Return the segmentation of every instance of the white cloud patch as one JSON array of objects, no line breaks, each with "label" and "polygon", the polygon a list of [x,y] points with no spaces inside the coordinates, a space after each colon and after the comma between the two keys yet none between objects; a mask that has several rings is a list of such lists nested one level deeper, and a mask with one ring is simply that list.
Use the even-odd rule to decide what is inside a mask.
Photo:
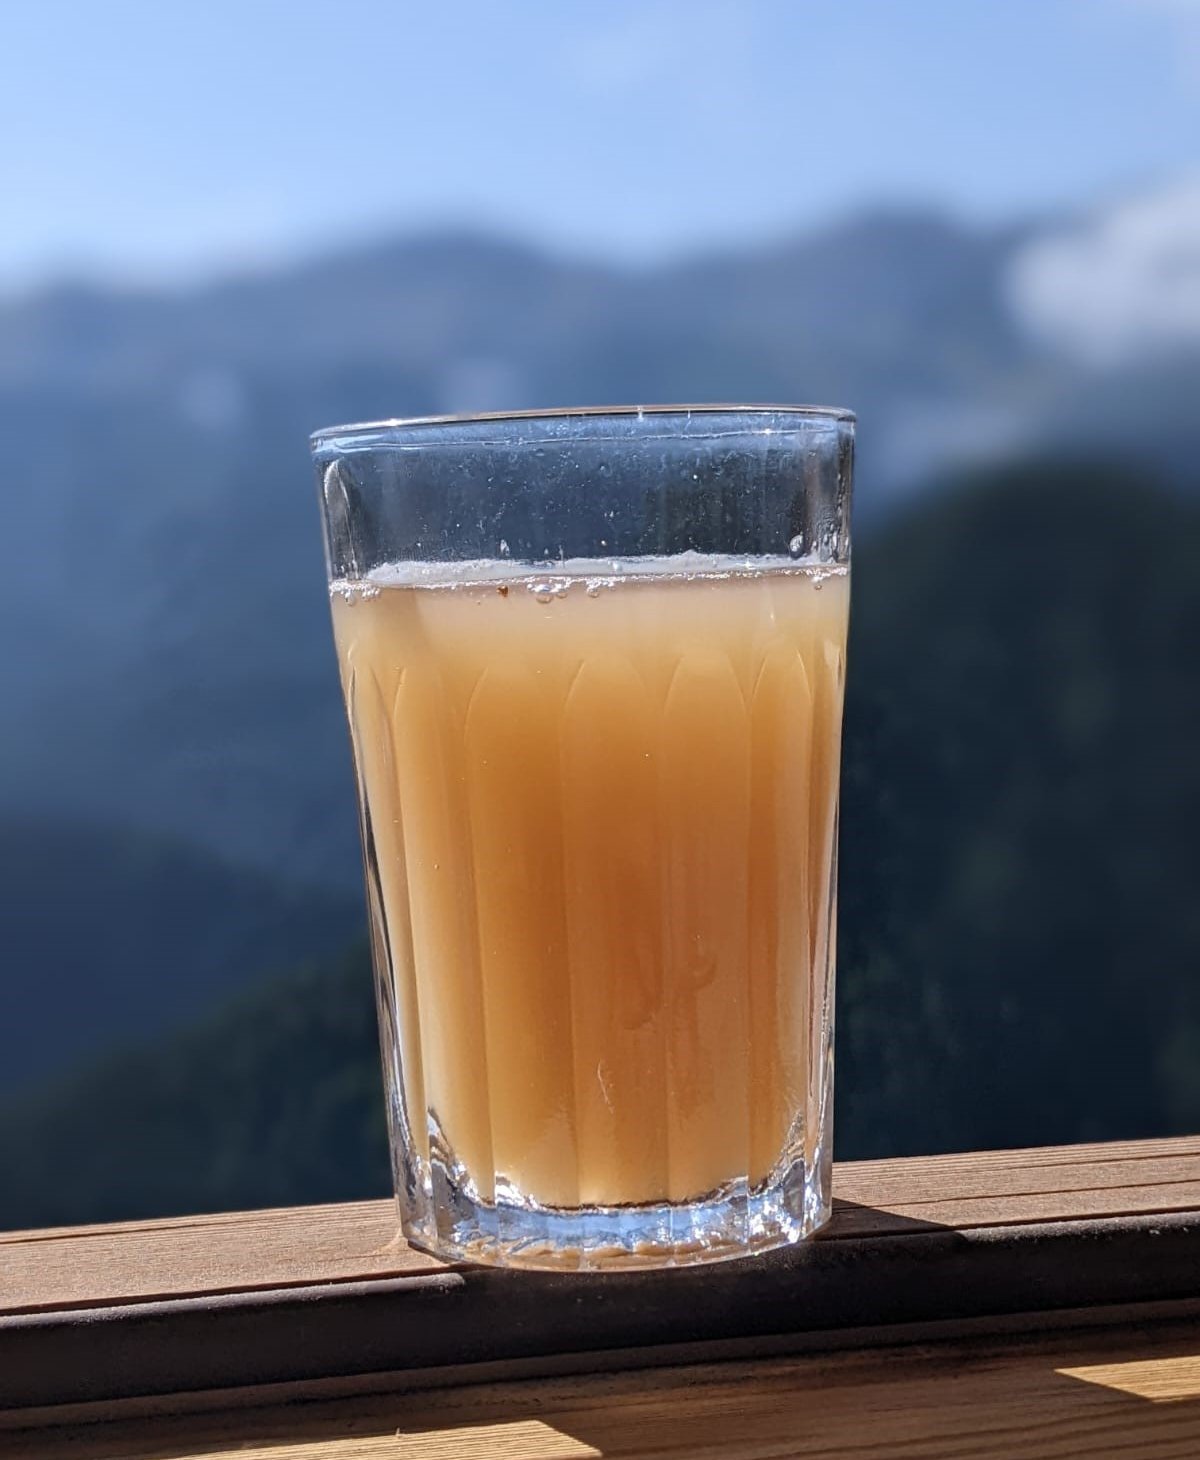
[{"label": "white cloud patch", "polygon": [[1200,349],[1200,172],[1163,189],[1126,200],[1077,225],[1030,241],[1014,258],[1008,280],[1010,299],[1020,321],[1035,337],[1087,364],[1104,367],[1187,349]]}]

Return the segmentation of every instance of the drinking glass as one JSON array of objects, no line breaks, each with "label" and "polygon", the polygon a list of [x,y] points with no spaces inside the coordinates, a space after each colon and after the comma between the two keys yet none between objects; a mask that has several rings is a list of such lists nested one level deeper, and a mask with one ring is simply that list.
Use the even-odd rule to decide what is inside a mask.
[{"label": "drinking glass", "polygon": [[708,406],[581,410],[390,422],[328,429],[314,435],[336,641],[356,770],[393,1167],[403,1229],[411,1243],[445,1258],[533,1268],[584,1269],[697,1264],[796,1242],[825,1222],[830,1210],[834,926],[839,754],[847,616],[853,415],[827,408]]}]

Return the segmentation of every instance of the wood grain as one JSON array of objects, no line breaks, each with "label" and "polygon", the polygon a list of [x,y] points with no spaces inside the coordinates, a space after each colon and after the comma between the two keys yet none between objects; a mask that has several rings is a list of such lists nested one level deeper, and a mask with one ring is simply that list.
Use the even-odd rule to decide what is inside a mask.
[{"label": "wood grain", "polygon": [[335,1401],[0,1434],[22,1460],[222,1460],[533,1460],[572,1460],[599,1456],[638,1460],[756,1460],[919,1457],[923,1460],[1063,1460],[1077,1455],[1115,1460],[1193,1460],[1200,1451],[1200,1329],[1191,1324],[1023,1339],[762,1361],[414,1393],[399,1392]]},{"label": "wood grain", "polygon": [[[295,1287],[448,1271],[446,1266],[399,1241],[395,1209],[390,1200],[0,1234],[0,1315],[160,1300],[201,1294]],[[1180,1212],[1200,1208],[1200,1138],[1057,1147],[838,1164],[835,1168],[836,1217],[820,1240],[859,1239],[907,1230],[920,1223],[966,1229],[1143,1213]]]}]

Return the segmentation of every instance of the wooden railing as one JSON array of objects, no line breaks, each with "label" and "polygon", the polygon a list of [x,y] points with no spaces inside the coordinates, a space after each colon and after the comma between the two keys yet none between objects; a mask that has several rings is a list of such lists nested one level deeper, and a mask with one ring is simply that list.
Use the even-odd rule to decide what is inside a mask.
[{"label": "wooden railing", "polygon": [[988,1319],[1200,1296],[1200,1139],[1182,1139],[841,1164],[835,1169],[836,1217],[821,1238],[791,1251],[744,1262],[671,1272],[552,1276],[445,1265],[399,1241],[390,1201],[0,1234],[0,1405],[44,1404],[373,1372],[519,1360],[526,1372],[548,1359],[620,1348],[808,1337],[826,1345],[842,1330],[890,1332],[894,1325]]},{"label": "wooden railing", "polygon": [[[959,1366],[989,1353],[1064,1354],[1075,1370],[1120,1363],[1118,1334],[1151,1334],[1175,1378],[1154,1382],[1200,1386],[1200,1362],[1185,1339],[1200,1311],[1200,1139],[1183,1139],[842,1164],[835,1169],[836,1216],[824,1235],[794,1251],[708,1268],[605,1275],[516,1274],[438,1263],[398,1241],[392,1203],[381,1202],[0,1234],[0,1453],[19,1436],[31,1456],[66,1424],[125,1416],[128,1425],[163,1425],[162,1413],[210,1411],[209,1428],[233,1410],[308,1416],[394,1415],[401,1394],[404,1414],[461,1410],[533,1393],[525,1382],[536,1378],[565,1402],[604,1406],[602,1395],[619,1393],[664,1419],[673,1393],[692,1415],[751,1385],[759,1433],[778,1407],[804,1409],[781,1375],[807,1373],[806,1383],[837,1383],[840,1406],[875,1350],[886,1349],[891,1380],[934,1342]],[[575,1448],[508,1449],[499,1454],[609,1454],[584,1435]],[[1200,1425],[1192,1405],[1175,1416]]]}]

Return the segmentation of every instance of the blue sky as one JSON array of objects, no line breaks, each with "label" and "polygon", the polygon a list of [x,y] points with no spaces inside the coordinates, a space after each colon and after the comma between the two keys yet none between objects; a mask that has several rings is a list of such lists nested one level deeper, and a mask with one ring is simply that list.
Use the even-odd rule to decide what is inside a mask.
[{"label": "blue sky", "polygon": [[641,259],[813,226],[872,202],[928,202],[981,221],[1075,206],[1193,171],[1200,160],[1200,0],[530,0],[438,6],[390,0],[73,0],[28,0],[0,6],[0,183],[7,206],[0,234],[0,286],[14,287],[65,272],[160,279],[262,263],[395,229],[470,222],[593,255]]}]

